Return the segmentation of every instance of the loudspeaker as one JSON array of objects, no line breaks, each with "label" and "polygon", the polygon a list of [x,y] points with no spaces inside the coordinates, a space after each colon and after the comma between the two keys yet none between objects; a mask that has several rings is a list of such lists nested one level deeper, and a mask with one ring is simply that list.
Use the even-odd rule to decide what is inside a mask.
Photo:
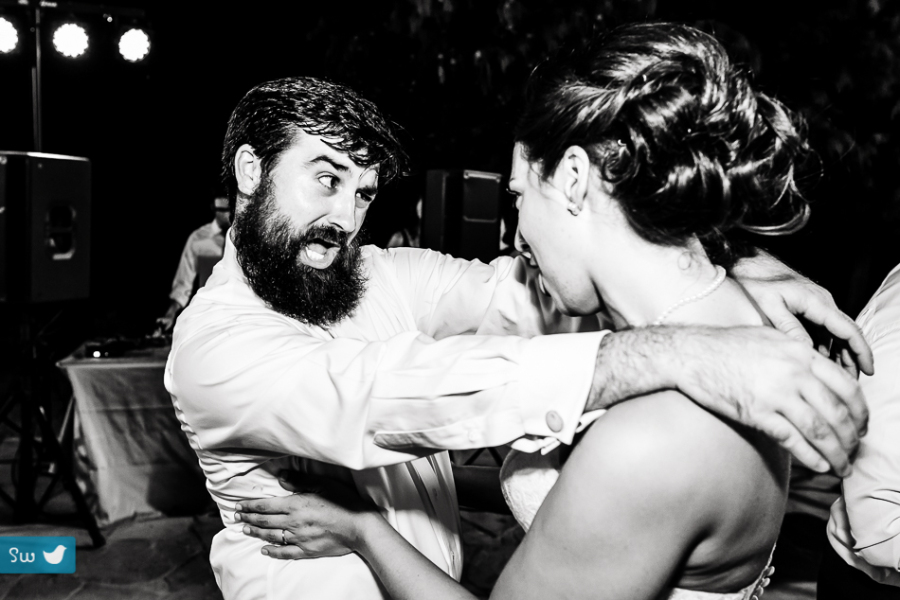
[{"label": "loudspeaker", "polygon": [[89,297],[90,261],[90,161],[86,158],[51,154],[1,151],[0,156],[0,301],[15,303],[44,302],[85,298]]},{"label": "loudspeaker", "polygon": [[499,255],[500,241],[500,199],[502,178],[500,174],[469,170],[429,170],[426,174],[426,185],[422,218],[422,245],[460,258],[473,259],[489,262]]}]

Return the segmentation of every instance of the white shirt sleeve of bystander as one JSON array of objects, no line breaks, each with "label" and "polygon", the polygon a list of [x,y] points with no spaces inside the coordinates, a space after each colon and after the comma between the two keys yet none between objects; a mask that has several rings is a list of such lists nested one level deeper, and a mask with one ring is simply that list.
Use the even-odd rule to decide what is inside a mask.
[{"label": "white shirt sleeve of bystander", "polygon": [[868,432],[861,440],[858,453],[854,461],[852,474],[842,481],[842,496],[832,508],[828,531],[832,547],[850,564],[869,574],[875,581],[900,586],[900,378],[896,366],[900,361],[900,267],[896,267],[889,275],[859,317],[858,322],[875,356],[876,372],[875,376],[860,375],[860,384],[867,401],[870,414]]}]

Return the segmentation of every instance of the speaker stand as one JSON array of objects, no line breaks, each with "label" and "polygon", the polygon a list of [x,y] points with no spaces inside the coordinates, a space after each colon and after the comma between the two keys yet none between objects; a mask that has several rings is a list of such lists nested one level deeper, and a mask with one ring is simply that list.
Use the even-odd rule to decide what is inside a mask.
[{"label": "speaker stand", "polygon": [[[13,472],[18,474],[14,498],[2,491],[0,497],[13,505],[15,520],[23,523],[34,522],[48,499],[55,483],[60,480],[74,501],[78,517],[89,533],[95,548],[105,545],[105,540],[80,488],[75,479],[71,452],[66,452],[63,444],[70,424],[72,405],[70,401],[60,437],[54,431],[45,406],[49,405],[48,381],[55,373],[55,365],[40,354],[39,335],[33,335],[33,312],[27,307],[19,310],[19,350],[12,377],[11,392],[0,408],[0,425],[5,425],[19,434],[18,452],[13,462]],[[41,500],[37,503],[35,496],[39,465],[45,461],[51,464],[46,472],[53,478]],[[10,419],[17,407],[19,423]]]}]

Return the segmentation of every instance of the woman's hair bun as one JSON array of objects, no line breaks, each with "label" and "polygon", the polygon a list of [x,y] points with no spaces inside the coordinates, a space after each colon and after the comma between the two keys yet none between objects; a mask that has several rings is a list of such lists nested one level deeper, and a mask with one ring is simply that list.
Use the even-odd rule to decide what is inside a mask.
[{"label": "woman's hair bun", "polygon": [[525,156],[547,176],[556,168],[566,148],[577,144],[588,151],[622,206],[633,228],[652,243],[680,244],[693,235],[699,237],[713,261],[728,267],[742,252],[727,235],[737,228],[773,236],[798,230],[807,221],[810,208],[795,186],[795,170],[809,155],[802,120],[776,100],[753,88],[746,73],[733,65],[722,45],[709,35],[689,26],[668,23],[641,23],[616,28],[581,51],[561,55],[540,65],[530,78],[525,109],[514,137],[524,146]]}]

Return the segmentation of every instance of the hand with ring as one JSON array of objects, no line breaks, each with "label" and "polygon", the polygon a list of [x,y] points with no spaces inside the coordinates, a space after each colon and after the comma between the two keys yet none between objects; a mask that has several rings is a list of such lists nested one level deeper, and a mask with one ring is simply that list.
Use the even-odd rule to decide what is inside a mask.
[{"label": "hand with ring", "polygon": [[236,506],[235,520],[244,523],[243,533],[269,543],[261,549],[262,554],[281,559],[299,559],[329,556],[339,556],[353,552],[359,539],[359,532],[368,520],[382,518],[375,505],[361,498],[355,490],[339,482],[322,477],[299,473],[292,473],[289,479],[280,479],[282,486],[295,493],[289,496],[243,501]]}]

